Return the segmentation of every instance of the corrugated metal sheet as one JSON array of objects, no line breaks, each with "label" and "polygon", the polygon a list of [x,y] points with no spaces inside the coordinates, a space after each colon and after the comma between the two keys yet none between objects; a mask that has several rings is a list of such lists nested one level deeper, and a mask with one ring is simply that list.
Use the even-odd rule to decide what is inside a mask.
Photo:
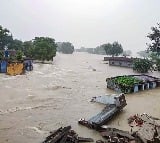
[{"label": "corrugated metal sheet", "polygon": [[24,73],[24,67],[23,63],[12,63],[8,65],[7,70],[7,74],[12,75],[19,75]]},{"label": "corrugated metal sheet", "polygon": [[33,69],[33,61],[31,60],[25,60],[24,62],[25,66],[25,70],[30,71],[34,70]]},{"label": "corrugated metal sheet", "polygon": [[0,72],[2,73],[6,73],[7,69],[7,62],[5,61],[1,61],[0,64]]}]

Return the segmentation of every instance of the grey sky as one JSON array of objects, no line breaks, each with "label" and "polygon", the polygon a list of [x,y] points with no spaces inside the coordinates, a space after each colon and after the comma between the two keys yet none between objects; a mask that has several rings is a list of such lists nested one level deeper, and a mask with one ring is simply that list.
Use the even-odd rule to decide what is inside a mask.
[{"label": "grey sky", "polygon": [[68,41],[72,42],[76,49],[82,46],[89,48],[93,48],[103,43],[117,41],[121,43],[124,49],[128,50],[137,51],[146,49],[146,43],[148,40],[146,37],[147,33],[151,32],[151,26],[156,26],[156,22],[160,22],[160,0],[0,0],[0,24],[4,27],[8,28],[12,33],[15,38],[23,40],[30,40],[37,36],[48,36],[52,37],[57,41]]}]

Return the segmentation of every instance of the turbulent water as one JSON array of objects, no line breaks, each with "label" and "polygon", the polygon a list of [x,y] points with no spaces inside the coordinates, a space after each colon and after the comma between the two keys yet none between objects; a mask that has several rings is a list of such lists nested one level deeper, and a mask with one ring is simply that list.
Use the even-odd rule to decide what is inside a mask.
[{"label": "turbulent water", "polygon": [[[92,98],[90,97],[116,93],[108,89],[107,90],[105,80],[107,77],[127,74],[133,74],[132,69],[110,66],[103,61],[103,56],[84,53],[75,53],[71,55],[57,54],[52,65],[50,64],[35,64],[33,72],[29,72],[24,75],[14,76],[9,76],[2,74],[0,76],[0,143],[38,143],[42,142],[49,132],[63,126],[71,125],[74,130],[81,136],[87,137],[91,137],[97,140],[101,138],[97,132],[77,124],[77,121],[81,118],[89,118],[102,110],[104,106],[97,103],[92,103],[88,101]],[[160,88],[145,91],[134,94],[130,94],[126,95],[128,105],[124,109],[122,113],[115,117],[112,121],[107,124],[110,126],[115,127],[120,129],[129,130],[127,123],[127,118],[131,115],[138,113],[147,113],[153,116],[160,118]],[[149,74],[159,77],[160,73],[153,72]]]}]

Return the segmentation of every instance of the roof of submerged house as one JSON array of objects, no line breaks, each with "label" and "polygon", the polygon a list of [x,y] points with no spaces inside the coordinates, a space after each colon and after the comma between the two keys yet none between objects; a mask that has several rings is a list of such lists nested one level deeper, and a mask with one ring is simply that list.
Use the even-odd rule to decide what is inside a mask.
[{"label": "roof of submerged house", "polygon": [[107,61],[120,61],[133,62],[134,58],[122,57],[104,57],[104,60]]}]

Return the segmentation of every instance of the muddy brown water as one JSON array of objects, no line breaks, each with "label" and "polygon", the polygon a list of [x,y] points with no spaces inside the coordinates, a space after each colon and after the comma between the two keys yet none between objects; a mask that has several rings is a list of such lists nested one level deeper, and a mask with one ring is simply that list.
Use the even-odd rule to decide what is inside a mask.
[{"label": "muddy brown water", "polygon": [[[97,103],[90,103],[89,101],[92,97],[107,94],[115,94],[115,92],[106,88],[106,84],[105,80],[107,77],[128,74],[133,74],[132,69],[110,66],[104,63],[102,55],[95,55],[84,53],[75,53],[71,55],[58,54],[54,59],[53,65],[43,64],[35,64],[33,72],[29,72],[24,75],[14,76],[8,76],[0,73],[0,143],[38,143],[42,142],[49,132],[63,126],[71,125],[74,130],[81,136],[94,138],[96,140],[101,139],[100,135],[95,131],[77,124],[77,121],[81,118],[89,118],[102,110],[104,106]],[[134,94],[127,94],[126,97],[128,105],[124,109],[121,114],[118,115],[106,125],[129,131],[129,127],[127,124],[127,118],[131,115],[138,113],[147,113],[153,116],[160,118],[160,87],[155,89],[141,92]],[[148,74],[160,77],[160,73],[154,72]]]}]

